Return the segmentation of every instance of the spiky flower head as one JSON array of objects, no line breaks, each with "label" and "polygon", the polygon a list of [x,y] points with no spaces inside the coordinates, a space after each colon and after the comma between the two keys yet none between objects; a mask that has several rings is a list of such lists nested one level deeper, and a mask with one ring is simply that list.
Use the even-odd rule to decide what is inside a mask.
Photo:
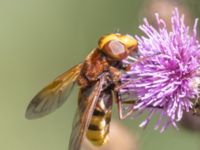
[{"label": "spiky flower head", "polygon": [[165,20],[160,19],[158,14],[155,14],[157,22],[157,29],[148,23],[147,19],[144,19],[144,24],[138,27],[144,32],[145,36],[140,37],[136,36],[138,43],[138,57],[137,59],[129,57],[129,59],[123,61],[131,65],[130,70],[123,74],[121,81],[122,81],[122,88],[120,91],[120,95],[127,94],[130,96],[136,96],[138,101],[134,104],[132,109],[136,110],[140,114],[147,110],[149,114],[145,121],[140,124],[141,127],[145,127],[149,122],[154,114],[159,114],[158,120],[155,126],[155,130],[161,127],[161,133],[165,130],[168,125],[172,125],[176,128],[176,122],[181,120],[184,111],[188,112],[192,107],[192,101],[198,97],[198,86],[200,82],[199,72],[200,62],[200,46],[197,37],[197,18],[191,31],[184,23],[184,15],[180,16],[177,8],[172,12],[171,21],[171,31],[167,31]]}]

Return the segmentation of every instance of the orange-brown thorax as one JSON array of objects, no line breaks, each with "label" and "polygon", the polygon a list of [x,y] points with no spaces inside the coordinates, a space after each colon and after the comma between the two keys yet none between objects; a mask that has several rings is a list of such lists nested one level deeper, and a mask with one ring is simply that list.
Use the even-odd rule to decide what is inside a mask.
[{"label": "orange-brown thorax", "polygon": [[89,81],[95,81],[101,73],[102,73],[106,70],[108,70],[109,64],[108,60],[107,59],[103,53],[97,49],[92,53],[91,57],[87,58],[82,69],[83,73]]}]

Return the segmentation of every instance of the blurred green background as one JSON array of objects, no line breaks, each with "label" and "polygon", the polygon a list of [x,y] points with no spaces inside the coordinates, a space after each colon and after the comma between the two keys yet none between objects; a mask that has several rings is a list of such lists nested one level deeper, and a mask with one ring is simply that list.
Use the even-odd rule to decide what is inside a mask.
[{"label": "blurred green background", "polygon": [[[95,47],[100,36],[108,33],[115,32],[128,33],[133,35],[139,33],[138,26],[141,22],[144,15],[153,15],[154,13],[149,5],[156,6],[157,1],[146,1],[137,0],[78,0],[0,0],[0,97],[0,116],[1,120],[0,127],[0,150],[67,150],[73,116],[76,108],[77,90],[73,92],[68,102],[56,112],[42,119],[30,121],[25,119],[24,115],[27,105],[32,98],[42,87],[48,83],[58,75],[74,65],[84,60],[85,56]],[[141,150],[189,150],[200,150],[200,135],[196,132],[191,132],[182,128],[178,131],[170,127],[163,135],[153,130],[151,125],[144,131],[137,126],[141,120],[127,120],[121,122],[130,129],[128,130],[134,133],[139,139],[139,146]],[[190,13],[196,17],[200,17],[200,2],[196,1],[182,1],[180,0],[176,3],[172,3],[172,6],[185,7]],[[165,4],[164,11],[171,13]]]}]

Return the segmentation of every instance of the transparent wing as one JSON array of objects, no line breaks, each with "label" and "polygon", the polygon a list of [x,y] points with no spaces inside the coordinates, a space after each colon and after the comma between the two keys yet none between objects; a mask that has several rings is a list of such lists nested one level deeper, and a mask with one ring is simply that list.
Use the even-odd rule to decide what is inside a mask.
[{"label": "transparent wing", "polygon": [[26,113],[25,115],[27,119],[34,119],[42,117],[52,112],[58,108],[66,101],[72,90],[74,83],[76,80],[79,74],[82,67],[82,64],[80,64],[75,66],[61,75],[57,77],[54,81],[41,90],[32,100],[29,104],[27,108]]},{"label": "transparent wing", "polygon": [[80,150],[81,145],[86,131],[87,131],[91,118],[97,102],[99,98],[103,85],[105,81],[104,77],[102,77],[94,86],[80,90],[79,96],[78,107],[77,111],[74,118],[72,129],[72,131],[69,144],[69,150]]}]

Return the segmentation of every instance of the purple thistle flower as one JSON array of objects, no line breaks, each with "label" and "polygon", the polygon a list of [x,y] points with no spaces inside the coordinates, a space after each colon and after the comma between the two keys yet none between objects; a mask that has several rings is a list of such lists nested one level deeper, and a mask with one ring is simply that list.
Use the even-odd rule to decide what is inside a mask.
[{"label": "purple thistle flower", "polygon": [[[136,96],[138,100],[137,101],[133,108],[140,114],[147,110],[149,113],[147,119],[140,124],[140,127],[146,127],[154,114],[158,114],[160,115],[154,129],[161,127],[160,131],[163,132],[170,124],[177,128],[175,123],[181,120],[184,111],[188,112],[192,107],[192,100],[196,99],[199,94],[198,86],[200,83],[199,69],[200,65],[200,45],[197,39],[197,18],[195,21],[192,31],[189,30],[189,27],[184,24],[184,15],[180,16],[177,8],[172,12],[171,23],[171,31],[167,30],[165,21],[159,18],[159,14],[155,14],[158,26],[157,30],[148,23],[147,19],[144,19],[144,24],[138,27],[147,35],[142,37],[136,36],[138,43],[138,58],[130,57],[123,62],[130,64],[131,68],[128,72],[124,73],[121,80],[122,82],[122,87],[120,91],[120,95],[128,94],[130,98]],[[127,100],[122,98],[122,101]]]}]

